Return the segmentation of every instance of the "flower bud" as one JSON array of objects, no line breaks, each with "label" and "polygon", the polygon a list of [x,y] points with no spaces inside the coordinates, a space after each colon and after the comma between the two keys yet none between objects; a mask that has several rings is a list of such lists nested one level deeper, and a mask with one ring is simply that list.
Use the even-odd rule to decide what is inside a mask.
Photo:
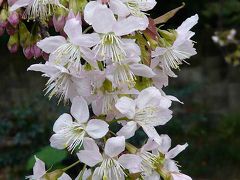
[{"label": "flower bud", "polygon": [[168,44],[172,45],[176,39],[177,35],[175,31],[173,30],[168,30],[170,31],[164,30],[159,30],[160,35],[164,38],[165,41],[166,39],[167,43],[170,43]]},{"label": "flower bud", "polygon": [[28,40],[30,36],[30,32],[28,30],[25,24],[21,22],[19,25],[19,29],[20,43],[22,47],[24,47],[28,46],[29,42],[29,40]]},{"label": "flower bud", "polygon": [[32,48],[31,46],[25,48],[24,47],[23,52],[25,56],[28,60],[32,58],[33,57]]},{"label": "flower bud", "polygon": [[65,23],[65,17],[64,16],[60,16],[56,17],[58,16],[53,16],[53,24],[56,32],[59,32],[63,30]]},{"label": "flower bud", "polygon": [[13,27],[9,22],[6,27],[6,30],[9,35],[12,35],[16,33],[17,31],[18,30],[14,27]]},{"label": "flower bud", "polygon": [[47,173],[44,175],[44,179],[49,180],[56,180],[60,177],[61,177],[64,172],[62,170],[58,169],[59,170],[56,170],[52,172]]},{"label": "flower bud", "polygon": [[8,23],[7,19],[8,17],[8,13],[6,9],[2,9],[0,13],[0,26],[2,27],[6,27],[7,23]]},{"label": "flower bud", "polygon": [[6,29],[0,26],[0,36],[2,36],[4,34],[5,30]]},{"label": "flower bud", "polygon": [[10,52],[12,53],[16,53],[18,49],[19,46],[18,33],[14,33],[16,34],[10,36],[7,46]]},{"label": "flower bud", "polygon": [[15,11],[13,11],[8,18],[8,22],[13,26],[16,27],[19,23],[19,16],[17,12]]},{"label": "flower bud", "polygon": [[34,58],[39,58],[42,54],[42,52],[40,48],[35,44],[36,45],[33,45],[31,49],[32,49]]}]

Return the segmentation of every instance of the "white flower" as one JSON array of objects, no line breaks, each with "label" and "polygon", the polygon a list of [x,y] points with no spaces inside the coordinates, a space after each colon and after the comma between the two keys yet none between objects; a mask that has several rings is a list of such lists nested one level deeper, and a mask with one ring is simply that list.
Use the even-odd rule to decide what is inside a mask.
[{"label": "white flower", "polygon": [[54,63],[56,64],[60,64],[63,66],[67,65],[68,68],[72,67],[72,66],[80,69],[81,67],[81,57],[82,57],[90,64],[95,67],[97,66],[96,61],[94,61],[94,55],[89,48],[95,45],[99,42],[99,38],[98,34],[94,33],[90,34],[82,34],[82,29],[81,22],[75,18],[70,18],[66,23],[64,28],[64,32],[68,35],[68,39],[63,38],[65,37],[59,36],[54,36],[46,38],[37,43],[38,47],[42,49],[45,53],[50,53],[49,61]]},{"label": "white flower", "polygon": [[196,50],[193,46],[194,44],[192,40],[190,39],[195,33],[189,30],[193,27],[193,26],[197,24],[199,18],[198,15],[196,15],[189,18],[183,22],[181,26],[176,29],[176,32],[177,36],[172,46],[168,47],[157,47],[155,51],[152,54],[152,58],[153,56],[151,67],[153,68],[157,66],[158,65],[163,68],[164,73],[172,77],[176,77],[175,73],[171,70],[174,69],[179,69],[179,64],[180,66],[183,62],[187,62],[185,60],[196,54]]},{"label": "white flower", "polygon": [[157,3],[155,0],[110,0],[109,4],[110,8],[113,12],[121,17],[125,17],[131,14],[131,15],[136,16],[142,17],[146,16],[145,13],[145,12],[150,10],[154,8]]},{"label": "white flower", "polygon": [[136,155],[130,154],[125,154],[121,155],[118,159],[119,154],[121,154],[125,149],[125,138],[122,136],[118,137],[113,137],[108,139],[105,145],[103,156],[99,151],[99,149],[96,143],[92,139],[88,138],[89,139],[84,141],[84,150],[79,151],[77,154],[81,162],[85,163],[86,164],[91,167],[98,165],[96,164],[100,164],[94,171],[92,179],[95,180],[105,179],[124,180],[124,176],[125,176],[124,170],[125,168],[130,170],[130,172],[139,172],[141,163],[141,158]]},{"label": "white flower", "polygon": [[160,138],[157,132],[154,127],[157,126],[166,124],[172,117],[172,111],[168,110],[169,104],[167,100],[166,102],[166,98],[162,96],[159,90],[154,87],[150,87],[140,92],[139,96],[134,100],[127,97],[123,97],[119,99],[115,106],[119,111],[123,115],[127,117],[130,121],[125,125],[121,128],[117,135],[123,136],[127,139],[134,136],[135,132],[138,128],[138,126],[142,127],[146,134],[151,138],[152,138],[158,142]]},{"label": "white flower", "polygon": [[[187,143],[183,145],[178,145],[172,149],[170,150],[169,150],[171,146],[171,140],[169,136],[167,135],[161,135],[160,138],[161,139],[160,144],[155,142],[153,139],[149,139],[145,145],[141,148],[141,156],[143,159],[143,163],[145,163],[145,166],[149,166],[153,169],[157,168],[157,166],[162,167],[162,172],[167,173],[169,177],[170,176],[171,176],[172,180],[190,180],[192,179],[188,176],[181,173],[180,172],[177,163],[172,159],[174,158],[180,153],[184,150],[185,150],[188,145]],[[147,151],[152,151],[152,153],[151,153]]]},{"label": "white flower", "polygon": [[10,7],[10,11],[14,11],[22,7],[26,7],[24,14],[28,19],[33,19],[34,21],[37,17],[38,18],[42,20],[46,20],[49,16],[51,16],[54,11],[55,7],[58,6],[63,8],[65,7],[60,4],[59,0],[18,0]]},{"label": "white flower", "polygon": [[[85,136],[89,136],[95,139],[97,139],[101,138],[107,134],[108,130],[108,124],[105,122],[101,120],[97,119],[93,119],[89,120],[89,111],[87,103],[82,97],[75,97],[73,100],[71,108],[71,115],[65,113],[58,118],[54,125],[53,130],[56,133],[50,138],[51,146],[58,149],[63,149],[67,147],[69,151],[73,152],[76,148],[81,146],[84,141]],[[75,121],[72,120],[72,115],[75,119]]]},{"label": "white flower", "polygon": [[91,87],[90,82],[83,78],[81,78],[68,70],[62,66],[55,65],[51,63],[47,62],[44,64],[36,64],[32,65],[27,69],[33,71],[38,71],[42,72],[44,77],[48,77],[49,79],[47,83],[46,84],[46,94],[50,93],[49,94],[49,98],[53,98],[51,97],[55,95],[59,98],[59,103],[62,99],[66,103],[68,99],[72,100],[75,96],[79,95],[84,96],[88,96],[90,95]]},{"label": "white flower", "polygon": [[56,180],[72,180],[72,179],[68,174],[64,173]]},{"label": "white flower", "polygon": [[113,86],[114,87],[118,87],[118,88],[126,84],[130,87],[133,87],[135,84],[136,76],[138,76],[150,78],[155,76],[155,74],[151,68],[139,62],[141,61],[140,57],[141,53],[139,46],[132,40],[125,40],[123,41],[125,45],[123,49],[125,53],[125,58],[120,62],[121,63],[117,62],[111,64],[106,67],[106,75],[108,79],[112,82]]},{"label": "white flower", "polygon": [[42,177],[46,174],[45,163],[41,160],[35,156],[35,161],[36,161],[33,168],[33,175],[27,176],[26,179],[35,180],[41,180],[45,179]]},{"label": "white flower", "polygon": [[[101,39],[98,44],[94,49],[99,57],[99,60],[110,60],[113,62],[120,62],[125,59],[124,43],[121,38],[121,36],[130,34],[136,31],[141,30],[145,30],[147,27],[145,23],[139,20],[143,18],[135,17],[131,16],[117,21],[112,11],[105,6],[98,4],[95,8],[91,9],[91,3],[88,3],[85,9],[84,14],[84,18],[88,24],[92,25],[94,30],[101,35]],[[148,19],[145,20],[148,21]]]}]

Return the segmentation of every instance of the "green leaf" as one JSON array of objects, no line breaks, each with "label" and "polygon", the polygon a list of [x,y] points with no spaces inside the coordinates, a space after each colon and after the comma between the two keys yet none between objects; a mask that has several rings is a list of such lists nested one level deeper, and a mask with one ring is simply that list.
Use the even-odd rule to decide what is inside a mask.
[{"label": "green leaf", "polygon": [[[43,148],[40,151],[35,154],[38,158],[45,162],[46,166],[50,167],[55,164],[60,162],[66,158],[67,156],[67,152],[64,150],[58,150],[51,148],[53,147],[47,146]],[[34,155],[30,157],[27,163],[26,169],[29,170],[33,168],[35,161]]]}]

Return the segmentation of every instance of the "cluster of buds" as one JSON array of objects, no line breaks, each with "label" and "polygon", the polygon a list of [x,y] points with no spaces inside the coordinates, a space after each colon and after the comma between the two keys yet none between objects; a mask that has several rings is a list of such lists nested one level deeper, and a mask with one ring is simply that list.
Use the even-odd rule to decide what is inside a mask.
[{"label": "cluster of buds", "polygon": [[[79,162],[83,163],[84,167],[78,175],[77,179],[101,179],[108,180],[139,179],[190,180],[190,177],[180,172],[178,164],[173,159],[187,147],[187,143],[177,146],[170,150],[171,140],[169,135],[159,135],[155,127],[165,125],[172,117],[171,104],[175,101],[181,103],[176,97],[165,94],[163,90],[168,84],[169,77],[177,77],[175,70],[179,70],[181,65],[192,56],[196,54],[194,43],[191,39],[194,34],[190,29],[198,23],[198,14],[187,19],[176,29],[163,30],[161,25],[176,14],[176,12],[184,6],[179,7],[156,19],[151,19],[147,13],[158,3],[154,0],[99,0],[90,2],[77,0],[19,0],[7,7],[10,13],[16,12],[21,19],[18,23],[17,30],[18,35],[10,38],[9,48],[18,42],[23,47],[26,58],[45,56],[45,63],[31,65],[28,70],[42,72],[44,77],[48,78],[45,90],[51,99],[54,95],[65,104],[71,104],[70,113],[64,113],[56,121],[53,127],[54,134],[50,137],[50,145],[54,148],[68,150],[70,155],[74,153],[78,156],[79,161],[68,167],[51,172],[46,171],[44,162],[37,158],[30,179],[57,179],[68,180],[72,178],[64,172]],[[142,130],[148,137],[141,147],[136,147],[129,143],[129,139],[136,136],[136,130]],[[28,30],[25,20],[33,23],[32,30]],[[50,32],[52,26],[59,35],[50,36]],[[121,127],[115,132],[110,128],[114,126]],[[93,113],[89,112],[90,107]]]},{"label": "cluster of buds", "polygon": [[230,29],[232,30],[219,31],[215,32],[215,35],[211,37],[213,41],[220,46],[224,53],[223,52],[224,56],[226,62],[233,65],[234,66],[238,66],[240,63],[240,40],[238,36],[237,35],[237,30],[235,29]]}]

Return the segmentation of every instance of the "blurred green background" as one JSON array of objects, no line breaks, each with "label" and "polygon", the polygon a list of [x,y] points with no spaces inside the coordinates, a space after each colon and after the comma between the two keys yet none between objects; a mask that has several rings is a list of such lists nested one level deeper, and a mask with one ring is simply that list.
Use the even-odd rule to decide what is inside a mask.
[{"label": "blurred green background", "polygon": [[[165,89],[168,94],[176,95],[185,105],[173,104],[174,118],[165,126],[158,129],[161,134],[167,133],[172,139],[174,145],[189,142],[189,148],[176,159],[182,166],[182,171],[197,180],[240,180],[240,135],[239,131],[240,127],[240,66],[235,67],[225,62],[224,57],[224,49],[220,48],[212,42],[211,37],[216,30],[235,28],[239,30],[240,26],[240,0],[185,0],[186,7],[182,10],[172,19],[168,23],[166,27],[175,28],[179,26],[183,20],[197,12],[200,16],[200,23],[193,29],[196,33],[194,39],[197,43],[196,46],[198,55],[190,59],[191,66],[186,65],[182,66],[182,70],[178,72],[179,76],[177,79],[171,79],[169,88]],[[77,158],[73,155],[70,159],[66,155],[66,151],[58,151],[54,150],[49,147],[49,138],[52,133],[52,126],[57,117],[64,112],[68,112],[68,107],[61,104],[57,106],[56,100],[49,101],[43,94],[45,79],[41,77],[38,73],[27,72],[26,70],[31,64],[40,62],[42,60],[26,60],[20,51],[18,54],[10,54],[7,50],[6,45],[8,36],[1,37],[0,76],[0,180],[11,180],[24,179],[25,175],[31,174],[31,169],[33,162],[32,155],[36,154],[47,163],[49,169],[54,163],[58,167],[70,164]],[[154,18],[172,9],[181,5],[182,0],[159,0],[158,5],[151,13]],[[139,138],[130,140],[139,142],[145,137],[143,133],[138,132]],[[74,171],[78,171],[81,167],[77,166]]]}]

